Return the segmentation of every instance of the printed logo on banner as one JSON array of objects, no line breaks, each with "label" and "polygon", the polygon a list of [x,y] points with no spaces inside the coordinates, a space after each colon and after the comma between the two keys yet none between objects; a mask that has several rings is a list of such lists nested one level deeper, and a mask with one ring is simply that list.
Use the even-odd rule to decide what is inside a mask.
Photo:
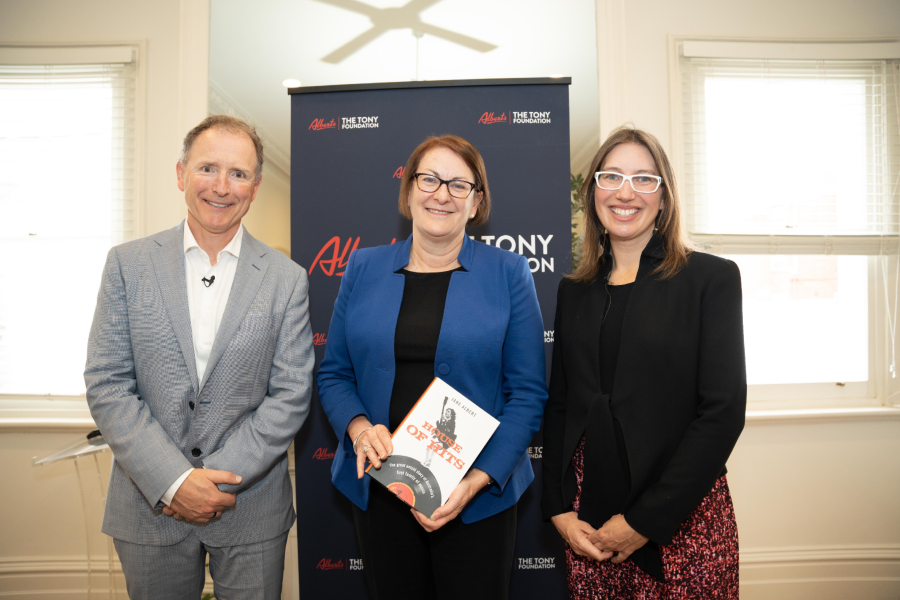
[{"label": "printed logo on banner", "polygon": [[512,124],[551,124],[551,115],[550,111],[512,111]]},{"label": "printed logo on banner", "polygon": [[548,331],[544,331],[544,342],[547,343],[553,343],[554,341],[554,333],[553,329]]},{"label": "printed logo on banner", "polygon": [[318,563],[316,567],[317,570],[342,570],[346,569],[343,559],[337,561],[333,561],[329,558],[322,558]]},{"label": "printed logo on banner", "polygon": [[[554,257],[545,258],[549,253],[549,245],[554,236],[552,234],[545,236],[539,234],[527,236],[517,235],[518,240],[510,235],[493,236],[485,234],[478,239],[482,242],[517,253],[527,258],[531,272],[554,272],[555,264]],[[539,259],[537,255],[538,251],[542,252]],[[475,236],[469,236],[474,240]],[[530,255],[526,254],[526,249]]]},{"label": "printed logo on banner", "polygon": [[327,341],[326,334],[322,333],[315,333],[313,337],[313,344],[317,346],[326,345]]},{"label": "printed logo on banner", "polygon": [[542,453],[543,447],[529,447],[528,449],[529,455],[531,459],[542,459]]},{"label": "printed logo on banner", "polygon": [[352,559],[348,559],[349,565],[349,570],[364,570],[364,564],[362,559],[354,559],[350,558]]},{"label": "printed logo on banner", "polygon": [[352,117],[341,117],[341,129],[370,129],[379,127],[379,116],[356,116]]},{"label": "printed logo on banner", "polygon": [[481,115],[478,121],[479,124],[485,124],[508,123],[507,113],[503,112],[500,116],[495,116],[495,112],[486,112]]},{"label": "printed logo on banner", "polygon": [[[348,263],[350,254],[357,249],[361,238],[357,236],[354,242],[352,237],[348,239],[341,252],[341,240],[339,236],[335,236],[328,241],[319,252],[313,261],[309,270],[309,275],[313,274],[317,264],[327,276],[342,276],[344,271],[336,272],[337,267],[343,269]],[[331,252],[331,258],[323,258],[330,248]]]},{"label": "printed logo on banner", "polygon": [[405,167],[400,165],[394,173],[392,178],[402,179],[402,178],[404,174]]},{"label": "printed logo on banner", "polygon": [[525,558],[521,557],[517,559],[517,569],[555,569],[555,557],[529,557]]},{"label": "printed logo on banner", "polygon": [[[344,271],[335,271],[338,269],[344,269],[349,261],[350,255],[358,248],[360,241],[360,237],[349,237],[342,248],[340,236],[334,236],[325,244],[316,256],[311,265],[308,272],[311,276],[318,265],[322,272],[327,276],[342,276]],[[393,244],[397,241],[394,237],[389,244]],[[330,259],[328,256],[329,249],[331,252]]]},{"label": "printed logo on banner", "polygon": [[313,453],[313,458],[317,460],[329,460],[335,458],[335,452],[329,452],[328,448],[320,447]]},{"label": "printed logo on banner", "polygon": [[320,119],[314,119],[308,128],[308,130],[315,130],[315,131],[327,129],[335,129],[337,125],[334,118],[327,122],[323,119],[319,118]]}]

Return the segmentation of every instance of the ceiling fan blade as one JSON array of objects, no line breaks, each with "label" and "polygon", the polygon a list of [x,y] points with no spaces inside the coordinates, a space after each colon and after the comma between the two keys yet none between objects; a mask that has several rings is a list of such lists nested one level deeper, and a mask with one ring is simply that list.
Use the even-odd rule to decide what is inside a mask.
[{"label": "ceiling fan blade", "polygon": [[422,23],[420,29],[426,33],[469,48],[483,53],[488,52],[497,48],[497,46],[468,36],[441,28],[430,24]]},{"label": "ceiling fan blade", "polygon": [[442,0],[411,0],[407,4],[402,7],[404,11],[412,11],[417,13],[441,1]]},{"label": "ceiling fan blade", "polygon": [[351,11],[371,16],[377,13],[380,9],[356,0],[314,0],[319,2],[338,7]]},{"label": "ceiling fan blade", "polygon": [[321,59],[324,63],[337,64],[356,52],[369,43],[373,41],[385,32],[386,28],[377,26],[369,29]]}]

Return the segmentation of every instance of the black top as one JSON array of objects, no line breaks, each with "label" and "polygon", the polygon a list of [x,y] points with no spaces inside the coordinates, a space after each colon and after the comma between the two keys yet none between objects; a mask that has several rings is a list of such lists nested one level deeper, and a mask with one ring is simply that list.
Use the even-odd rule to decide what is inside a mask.
[{"label": "black top", "polygon": [[431,273],[417,273],[404,269],[400,271],[405,277],[405,285],[395,332],[394,351],[396,369],[389,410],[389,430],[395,431],[434,378],[434,363],[443,317],[445,304],[452,273],[464,268],[460,267],[450,271]]},{"label": "black top", "polygon": [[[599,338],[600,358],[599,366],[601,397],[594,405],[585,433],[586,453],[595,459],[585,461],[585,479],[581,493],[595,499],[594,503],[597,511],[610,516],[626,512],[631,489],[627,447],[625,443],[621,425],[611,405],[615,390],[615,378],[622,335],[622,327],[630,294],[634,284],[616,285],[606,284],[607,300],[601,325]],[[640,568],[658,580],[665,581],[658,545],[651,541],[632,554],[630,559]]]},{"label": "black top", "polygon": [[605,309],[605,316],[602,321],[600,335],[600,377],[602,393],[612,394],[614,386],[616,365],[617,365],[621,336],[622,324],[625,314],[625,310],[633,283],[621,285],[606,284],[607,302]]},{"label": "black top", "polygon": [[590,489],[597,481],[589,481],[589,467],[603,462],[601,448],[590,442],[609,438],[611,422],[595,423],[595,415],[612,414],[620,426],[630,481],[624,517],[634,529],[658,544],[667,544],[681,524],[711,490],[717,478],[725,472],[725,464],[743,427],[746,402],[746,386],[740,273],[733,262],[697,251],[674,277],[666,279],[653,272],[665,257],[661,240],[655,236],[642,253],[639,269],[623,314],[613,395],[606,398],[610,412],[594,410],[601,405],[606,384],[599,379],[601,322],[607,301],[605,278],[612,268],[607,260],[594,281],[583,283],[562,279],[557,298],[552,369],[544,425],[542,512],[546,518],[569,511],[577,489],[571,458],[582,437],[585,441],[585,472],[579,517],[598,528],[614,513],[607,512],[603,489]]}]

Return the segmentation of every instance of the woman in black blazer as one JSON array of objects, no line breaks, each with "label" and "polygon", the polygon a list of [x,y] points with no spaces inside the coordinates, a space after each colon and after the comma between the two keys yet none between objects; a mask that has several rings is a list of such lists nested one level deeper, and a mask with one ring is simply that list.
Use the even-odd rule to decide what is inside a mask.
[{"label": "woman in black blazer", "polygon": [[738,556],[737,529],[724,467],[743,427],[746,397],[740,274],[735,263],[694,250],[682,233],[681,211],[673,170],[659,142],[652,135],[625,126],[612,133],[595,156],[590,177],[580,191],[585,207],[585,236],[581,264],[559,284],[549,400],[545,411],[542,509],[566,541],[569,586],[571,598],[666,598],[697,597],[738,598]]}]

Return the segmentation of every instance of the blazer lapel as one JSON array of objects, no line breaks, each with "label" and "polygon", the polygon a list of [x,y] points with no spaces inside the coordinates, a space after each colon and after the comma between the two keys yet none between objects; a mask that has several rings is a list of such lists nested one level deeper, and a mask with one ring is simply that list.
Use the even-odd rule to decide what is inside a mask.
[{"label": "blazer lapel", "polygon": [[569,461],[582,437],[589,414],[594,403],[601,400],[601,384],[599,376],[600,354],[599,346],[600,334],[607,298],[605,285],[606,271],[586,287],[572,287],[572,293],[577,295],[570,304],[567,326],[571,329],[571,339],[567,346],[576,350],[564,354],[564,360],[568,360],[571,366],[565,370],[580,380],[577,386],[578,393],[574,393],[570,396],[572,403],[566,412],[563,452],[564,462],[562,466],[564,473],[568,469]]},{"label": "blazer lapel", "polygon": [[193,346],[189,307],[187,296],[183,241],[185,223],[183,221],[181,225],[157,235],[153,240],[158,246],[150,252],[153,269],[166,311],[182,351],[191,379],[194,390],[199,391],[195,354]]},{"label": "blazer lapel", "polygon": [[242,247],[232,286],[221,322],[213,345],[200,389],[205,385],[219,360],[243,321],[259,289],[269,265],[267,254],[270,250],[255,239],[245,229],[243,233]]}]

